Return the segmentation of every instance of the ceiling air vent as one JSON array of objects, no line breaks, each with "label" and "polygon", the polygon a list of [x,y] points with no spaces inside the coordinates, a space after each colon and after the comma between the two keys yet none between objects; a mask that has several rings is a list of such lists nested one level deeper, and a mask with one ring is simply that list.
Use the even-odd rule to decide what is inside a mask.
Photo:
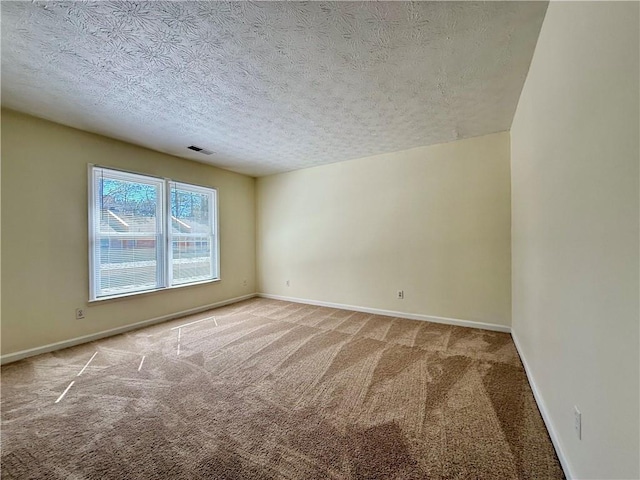
[{"label": "ceiling air vent", "polygon": [[197,146],[192,145],[187,147],[188,149],[207,155],[211,155],[213,152]]}]

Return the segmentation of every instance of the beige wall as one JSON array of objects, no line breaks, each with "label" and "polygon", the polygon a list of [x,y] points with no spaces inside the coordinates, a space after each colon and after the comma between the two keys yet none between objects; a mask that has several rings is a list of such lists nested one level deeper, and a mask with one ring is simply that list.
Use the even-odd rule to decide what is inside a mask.
[{"label": "beige wall", "polygon": [[[258,216],[258,289],[264,293],[365,307],[506,325],[510,325],[510,201],[509,134],[505,132],[451,143],[414,149],[260,178],[257,182]],[[405,300],[396,300],[396,290],[405,291]]]},{"label": "beige wall", "polygon": [[[639,233],[639,50],[639,3],[551,2],[512,126],[513,328],[573,474],[578,478],[639,478]],[[582,410],[583,438],[579,441],[573,429],[573,405]]]},{"label": "beige wall", "polygon": [[[181,159],[3,109],[1,118],[2,128],[2,355],[90,334],[252,293],[255,289],[255,179],[194,162]],[[87,163],[120,168],[218,188],[221,238],[221,282],[195,286],[88,304],[87,201]],[[86,320],[75,320],[76,307],[86,307]],[[241,283],[245,278],[249,282],[245,288]]]}]

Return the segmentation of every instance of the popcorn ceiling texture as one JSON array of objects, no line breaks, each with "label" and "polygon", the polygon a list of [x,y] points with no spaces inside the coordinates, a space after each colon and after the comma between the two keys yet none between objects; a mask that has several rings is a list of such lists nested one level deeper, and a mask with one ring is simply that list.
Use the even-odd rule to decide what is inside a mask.
[{"label": "popcorn ceiling texture", "polygon": [[[258,176],[481,135],[509,129],[547,6],[547,2],[256,2],[2,2],[2,105],[68,125],[254,176]],[[212,156],[203,156],[185,149],[193,144],[215,151]]]}]

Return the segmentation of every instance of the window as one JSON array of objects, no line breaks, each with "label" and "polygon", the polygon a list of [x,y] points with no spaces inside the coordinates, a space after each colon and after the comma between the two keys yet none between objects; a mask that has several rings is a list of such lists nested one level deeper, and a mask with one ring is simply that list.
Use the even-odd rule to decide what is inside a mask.
[{"label": "window", "polygon": [[90,301],[219,279],[217,216],[217,193],[215,189],[192,185],[154,177],[90,166],[89,230],[90,258]]}]

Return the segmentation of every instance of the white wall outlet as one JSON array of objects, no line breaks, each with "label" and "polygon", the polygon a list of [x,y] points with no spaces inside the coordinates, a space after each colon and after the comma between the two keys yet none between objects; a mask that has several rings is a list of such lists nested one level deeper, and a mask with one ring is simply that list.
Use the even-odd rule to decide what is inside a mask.
[{"label": "white wall outlet", "polygon": [[404,299],[404,291],[402,290],[398,290],[397,293],[397,299]]},{"label": "white wall outlet", "polygon": [[576,405],[575,407],[574,405],[574,427],[578,439],[581,440],[582,434],[581,417],[581,413]]},{"label": "white wall outlet", "polygon": [[287,287],[290,287],[290,281],[288,280],[287,279],[285,283]]},{"label": "white wall outlet", "polygon": [[80,320],[85,318],[85,309],[83,308],[77,308],[75,311],[75,316],[77,320]]}]

